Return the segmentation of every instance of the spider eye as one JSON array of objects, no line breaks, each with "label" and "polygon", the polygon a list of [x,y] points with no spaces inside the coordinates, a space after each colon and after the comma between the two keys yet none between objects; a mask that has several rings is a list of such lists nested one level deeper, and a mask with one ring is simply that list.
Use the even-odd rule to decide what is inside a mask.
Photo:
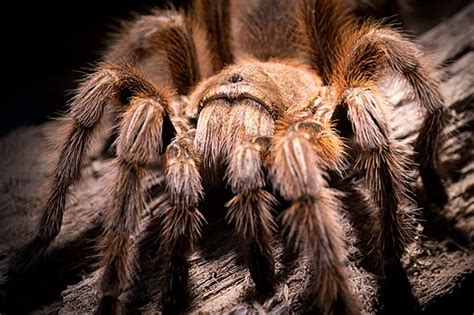
[{"label": "spider eye", "polygon": [[235,83],[243,81],[243,77],[239,74],[237,73],[235,73],[231,75],[228,80],[231,83]]}]

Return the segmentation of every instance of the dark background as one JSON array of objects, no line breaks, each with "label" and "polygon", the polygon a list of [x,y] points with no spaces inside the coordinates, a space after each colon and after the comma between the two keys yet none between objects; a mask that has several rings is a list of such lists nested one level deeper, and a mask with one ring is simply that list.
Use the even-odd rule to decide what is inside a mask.
[{"label": "dark background", "polygon": [[[98,60],[105,46],[105,41],[120,19],[130,18],[134,12],[143,13],[154,7],[162,7],[166,5],[164,0],[116,1],[106,0],[84,1],[40,1],[32,3],[26,3],[22,1],[10,2],[6,5],[0,4],[2,37],[0,39],[3,63],[1,67],[2,75],[2,99],[0,103],[0,136],[19,126],[40,123],[64,109],[72,91],[77,85],[77,81],[83,77],[84,70],[89,69],[93,62]],[[183,6],[186,1],[170,1],[176,6]]]},{"label": "dark background", "polygon": [[[1,69],[3,78],[0,108],[0,136],[19,126],[41,123],[64,108],[71,92],[77,86],[77,81],[83,76],[81,72],[99,59],[109,33],[121,18],[129,18],[133,12],[145,12],[151,7],[164,7],[164,0],[118,1],[85,1],[67,1],[55,3],[44,1],[29,3],[18,1],[0,5],[1,19],[1,50],[3,55]],[[411,5],[408,22],[412,32],[418,34],[452,14],[470,1],[466,0],[453,0],[449,1],[409,0]],[[176,7],[184,7],[188,5],[188,1],[171,1]]]}]

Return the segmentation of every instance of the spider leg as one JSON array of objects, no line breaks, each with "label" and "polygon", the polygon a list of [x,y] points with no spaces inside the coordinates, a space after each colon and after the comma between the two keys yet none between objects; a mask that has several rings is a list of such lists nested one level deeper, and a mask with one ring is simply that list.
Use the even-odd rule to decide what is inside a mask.
[{"label": "spider leg", "polygon": [[[169,119],[158,121],[161,116],[158,108],[164,108],[166,113],[171,112],[171,97],[156,100],[161,104],[153,104],[153,99],[144,99],[149,103],[128,112],[122,119],[124,136],[117,139],[117,151],[119,151],[121,142],[124,149],[119,159],[129,160],[138,165],[151,163],[160,153],[159,148],[166,147],[163,165],[166,181],[166,191],[170,201],[162,204],[159,213],[162,219],[162,242],[168,264],[168,272],[169,278],[166,291],[163,295],[166,306],[177,306],[184,295],[187,286],[188,272],[187,257],[199,238],[203,218],[196,207],[202,193],[200,178],[197,168],[199,160],[192,147],[193,133],[180,134],[170,143],[171,138],[182,129],[179,125],[187,121],[182,117],[173,116],[176,129],[166,137],[167,143],[161,143],[162,136],[156,132],[158,127],[171,125]],[[133,27],[126,32],[109,53],[113,59],[125,56],[139,69],[143,70],[150,78],[165,82],[170,81],[178,94],[185,96],[207,70],[201,68],[206,66],[199,57],[203,52],[195,40],[195,25],[186,17],[174,11],[169,11],[155,15],[142,17],[136,21]],[[110,309],[109,301],[115,301],[125,282],[130,277],[130,270],[122,266],[122,270],[113,269],[115,258],[106,256],[107,264],[112,266],[109,273],[104,275],[103,286],[104,296],[100,310]],[[119,218],[128,229],[124,235],[130,235],[137,222],[138,194],[129,204],[129,215]],[[113,234],[106,241],[105,252],[113,251],[122,241]],[[132,261],[127,253],[131,248],[129,242],[116,256],[119,262]],[[117,200],[123,200],[122,196],[139,191],[129,184],[128,188],[133,191],[117,190],[115,194]],[[135,169],[129,169],[127,177],[130,181],[136,178]],[[146,68],[151,65],[159,71],[152,73]],[[136,156],[130,156],[134,149],[138,150]],[[133,56],[140,56],[139,63]],[[126,117],[131,117],[128,125]],[[182,114],[176,111],[175,115]]]},{"label": "spider leg", "polygon": [[[442,139],[440,135],[445,122],[443,100],[438,81],[432,74],[433,70],[415,45],[394,31],[369,23],[358,29],[354,28],[351,36],[348,36],[336,70],[333,74],[332,83],[339,105],[335,110],[333,117],[336,121],[336,127],[342,135],[350,137],[357,151],[361,152],[356,160],[356,166],[366,172],[368,182],[374,201],[381,211],[380,220],[380,262],[384,275],[382,287],[387,311],[405,310],[416,308],[417,304],[411,293],[411,287],[400,260],[411,231],[400,219],[400,203],[407,189],[404,176],[407,161],[402,157],[405,155],[390,135],[390,128],[385,117],[384,110],[387,106],[386,102],[377,91],[376,86],[383,69],[387,68],[400,76],[408,82],[419,105],[425,109],[426,114],[415,145],[416,161],[420,166],[420,173],[426,193],[439,205],[443,205],[447,200],[447,196],[437,171],[438,148]],[[400,292],[404,294],[400,300]]]},{"label": "spider leg", "polygon": [[169,202],[162,205],[160,212],[162,219],[162,240],[167,262],[168,278],[167,288],[163,295],[164,306],[166,310],[175,311],[184,307],[183,301],[185,301],[188,279],[188,264],[187,259],[200,239],[202,226],[206,221],[197,207],[203,195],[203,189],[199,172],[200,159],[194,148],[194,129],[190,131],[179,136],[168,146],[165,157],[166,189],[169,195]]},{"label": "spider leg", "polygon": [[292,204],[282,215],[282,223],[289,238],[296,247],[305,251],[310,258],[316,275],[310,286],[310,297],[315,299],[310,308],[315,308],[322,314],[358,314],[360,308],[352,294],[346,268],[347,258],[347,252],[344,241],[342,228],[338,219],[338,208],[340,204],[338,194],[335,190],[329,187],[325,177],[325,169],[340,170],[341,166],[343,149],[338,137],[329,127],[314,120],[309,119],[301,121],[291,122],[291,120],[280,122],[277,126],[271,150],[271,169],[273,180],[273,185],[283,198]]},{"label": "spider leg", "polygon": [[262,159],[266,154],[271,141],[269,137],[257,137],[236,146],[230,156],[230,160],[227,172],[228,182],[235,196],[226,204],[228,211],[227,215],[228,221],[234,225],[238,236],[244,245],[244,252],[250,273],[258,291],[264,293],[272,291],[274,272],[274,261],[271,250],[271,242],[275,229],[275,224],[272,209],[277,200],[265,189],[266,185]]},{"label": "spider leg", "polygon": [[379,75],[380,67],[386,62],[390,68],[408,82],[420,107],[425,110],[425,116],[417,139],[415,143],[416,161],[420,166],[420,173],[426,192],[431,199],[441,206],[447,202],[448,198],[436,168],[438,160],[438,150],[442,140],[441,133],[445,123],[444,99],[440,89],[440,81],[433,75],[434,70],[413,43],[405,39],[399,34],[389,29],[368,25],[360,31],[359,38],[354,39],[353,46],[350,57],[344,60],[341,73],[337,74],[334,83],[341,92],[349,87],[358,87],[370,85]]},{"label": "spider leg", "polygon": [[[156,70],[166,68],[166,63],[171,64],[174,75],[170,80],[178,91],[185,93],[199,80],[200,70],[195,62],[197,53],[190,34],[191,25],[182,16],[175,12],[171,12],[167,15],[144,16],[136,21],[120,35],[108,53],[106,58],[114,63],[103,63],[81,83],[72,101],[69,114],[72,122],[66,131],[68,135],[60,153],[58,162],[54,171],[54,180],[46,206],[46,210],[40,222],[37,236],[19,252],[11,265],[13,273],[31,268],[43,255],[61,228],[64,207],[69,186],[79,179],[81,163],[107,105],[115,102],[115,110],[120,112],[122,107],[128,104],[130,98],[138,94],[155,95],[154,88],[143,80],[142,75],[137,75],[133,68],[141,69],[151,65],[156,73],[146,72],[147,76],[163,80],[170,74]],[[175,133],[170,122],[167,118],[165,132],[169,138],[168,130]],[[162,58],[158,58],[160,49],[165,52]]]},{"label": "spider leg", "polygon": [[[143,95],[160,98],[154,87],[145,81],[139,74],[135,73],[128,68],[111,64],[101,64],[97,71],[87,77],[80,86],[77,93],[72,101],[69,113],[70,123],[66,132],[67,136],[61,150],[57,164],[54,170],[54,179],[46,205],[46,209],[39,223],[39,231],[35,238],[18,253],[11,265],[13,273],[21,272],[33,267],[43,255],[60,230],[69,187],[80,178],[81,165],[88,147],[92,141],[97,127],[100,122],[106,107],[110,104],[116,112],[124,109],[130,98],[139,95]],[[164,134],[169,137],[174,131],[170,122],[166,126]]]},{"label": "spider leg", "polygon": [[157,99],[145,97],[135,97],[131,100],[128,110],[124,114],[120,123],[117,141],[116,177],[113,183],[111,205],[107,210],[104,220],[104,227],[105,233],[102,241],[103,261],[104,271],[101,282],[102,296],[100,305],[97,311],[98,314],[116,314],[121,312],[121,306],[118,297],[132,273],[131,263],[134,257],[133,242],[133,237],[137,231],[141,211],[145,210],[144,189],[141,182],[146,172],[146,166],[156,161],[163,146],[161,137],[163,121],[165,113],[163,104]]},{"label": "spider leg", "polygon": [[[378,94],[376,88],[352,88],[345,91],[338,106],[333,114],[333,118],[336,122],[336,129],[342,130],[343,135],[349,138],[349,143],[354,152],[354,167],[364,175],[372,200],[380,210],[379,217],[379,228],[374,228],[372,234],[379,233],[381,235],[374,235],[372,239],[379,240],[378,249],[379,255],[378,262],[383,274],[383,288],[386,292],[383,296],[389,306],[388,298],[398,298],[387,309],[394,307],[405,309],[411,309],[416,306],[413,298],[410,293],[411,287],[400,260],[407,244],[411,239],[410,230],[400,218],[400,203],[406,196],[408,179],[406,175],[408,160],[404,157],[405,153],[395,139],[391,139],[390,130],[383,110],[388,105],[382,96]],[[401,294],[407,294],[406,299],[399,298]]]},{"label": "spider leg", "polygon": [[196,43],[198,46],[207,41],[208,58],[211,62],[213,74],[217,72],[226,66],[232,64],[234,60],[233,45],[231,33],[231,0],[211,1],[213,0],[194,0],[193,5],[195,14],[195,18],[202,31],[197,37]]},{"label": "spider leg", "polygon": [[[152,82],[170,82],[174,90],[180,95],[187,95],[192,87],[204,76],[210,73],[211,64],[204,58],[200,57],[206,54],[205,42],[199,41],[200,45],[195,44],[199,38],[199,27],[184,15],[176,11],[170,10],[157,12],[158,14],[144,15],[131,22],[125,24],[122,32],[118,33],[106,55],[106,60],[116,64],[124,64],[135,68],[146,76]],[[103,155],[107,156],[111,154],[113,149],[112,145],[116,139],[117,133],[115,129],[110,135],[104,148]],[[182,113],[172,113],[176,116]]]},{"label": "spider leg", "polygon": [[[113,112],[118,113],[126,109],[131,99],[138,95],[159,98],[153,85],[147,82],[143,77],[160,82],[170,82],[175,90],[184,94],[199,80],[206,67],[206,62],[198,64],[199,55],[204,55],[203,48],[199,51],[194,43],[193,23],[184,16],[175,11],[167,11],[152,15],[142,16],[122,31],[107,53],[106,60],[113,61],[100,64],[94,73],[88,75],[80,85],[72,101],[69,115],[71,123],[65,132],[67,136],[54,171],[54,179],[45,212],[40,222],[39,231],[35,239],[23,248],[10,265],[13,273],[31,268],[45,252],[60,230],[68,189],[80,176],[80,166],[86,152],[107,105],[112,105]],[[167,142],[174,136],[175,130],[169,118],[164,119],[163,136]],[[171,89],[163,95],[167,99],[171,93]],[[173,114],[172,108],[167,108],[167,115]],[[115,119],[116,124],[121,120]]]},{"label": "spider leg", "polygon": [[204,76],[211,73],[211,63],[204,58],[207,54],[206,41],[202,37],[200,27],[188,17],[174,10],[154,12],[155,14],[141,16],[131,23],[125,25],[124,30],[120,33],[107,53],[106,60],[119,64],[128,64],[137,68],[149,78],[156,82],[171,82],[178,95],[188,95],[192,87]]},{"label": "spider leg", "polygon": [[436,168],[438,160],[438,150],[443,139],[440,135],[445,124],[444,98],[441,92],[439,80],[434,75],[434,69],[415,45],[395,31],[374,23],[369,23],[359,26],[355,18],[342,8],[342,6],[328,0],[301,0],[298,19],[300,32],[307,51],[309,61],[318,71],[325,82],[334,86],[339,96],[350,87],[371,86],[375,84],[385,66],[404,79],[411,87],[414,95],[419,105],[425,112],[425,116],[415,144],[416,161],[420,166],[420,173],[426,192],[431,199],[441,206],[447,202],[448,197]]},{"label": "spider leg", "polygon": [[344,9],[339,1],[327,0],[301,0],[297,2],[298,6],[295,19],[298,23],[298,32],[300,39],[304,46],[308,61],[316,70],[323,80],[324,83],[328,84],[335,69],[340,53],[344,53],[342,49],[348,36],[351,34],[351,26],[356,23],[355,19]]}]

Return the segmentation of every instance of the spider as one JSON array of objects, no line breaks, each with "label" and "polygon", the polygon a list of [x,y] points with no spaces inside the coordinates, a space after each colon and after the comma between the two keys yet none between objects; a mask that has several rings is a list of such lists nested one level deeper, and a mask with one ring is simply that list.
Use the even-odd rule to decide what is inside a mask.
[{"label": "spider", "polygon": [[[361,174],[375,209],[376,225],[368,227],[381,273],[390,294],[401,294],[399,290],[410,290],[409,284],[398,286],[406,277],[400,260],[411,233],[399,216],[400,204],[407,198],[409,177],[407,171],[417,165],[427,194],[441,205],[448,199],[436,169],[437,152],[444,123],[443,97],[432,67],[415,45],[397,30],[374,21],[360,22],[335,1],[326,0],[272,1],[263,0],[250,3],[196,0],[191,11],[161,10],[140,16],[125,25],[110,47],[104,59],[80,84],[70,104],[68,130],[55,170],[55,177],[37,236],[20,255],[22,263],[36,261],[59,233],[69,186],[80,178],[80,166],[106,112],[114,114],[116,178],[111,191],[102,240],[102,263],[101,298],[97,313],[120,313],[122,306],[119,296],[133,271],[134,247],[130,236],[136,234],[140,213],[146,208],[144,180],[152,166],[159,165],[165,177],[165,200],[158,210],[162,225],[161,236],[168,277],[164,290],[164,305],[178,305],[186,290],[188,279],[188,258],[198,243],[205,224],[206,207],[225,193],[232,194],[225,204],[227,222],[234,227],[243,247],[249,272],[258,291],[271,292],[274,271],[271,243],[279,229],[291,246],[305,252],[316,274],[309,287],[307,309],[326,314],[359,314],[361,308],[351,288],[346,267],[348,255],[338,215],[342,196],[332,183],[348,174]],[[404,154],[403,147],[392,135],[387,113],[390,106],[377,84],[389,72],[405,80],[425,114],[414,148],[414,163]]]}]

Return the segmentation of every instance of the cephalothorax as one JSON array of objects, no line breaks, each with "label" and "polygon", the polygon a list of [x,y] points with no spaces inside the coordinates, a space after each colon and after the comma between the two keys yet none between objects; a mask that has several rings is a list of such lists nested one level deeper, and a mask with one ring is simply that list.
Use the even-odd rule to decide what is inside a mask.
[{"label": "cephalothorax", "polygon": [[258,290],[269,291],[273,282],[274,264],[270,244],[277,231],[282,231],[289,242],[309,256],[316,275],[309,289],[308,309],[316,309],[322,314],[359,314],[360,308],[350,289],[345,265],[347,254],[338,217],[342,194],[329,184],[343,174],[360,173],[365,180],[379,222],[369,230],[381,273],[393,290],[410,290],[400,260],[410,233],[397,214],[407,191],[407,168],[413,167],[400,144],[392,136],[387,114],[390,105],[378,89],[378,79],[389,71],[405,80],[426,115],[414,148],[426,191],[440,203],[447,201],[436,167],[440,133],[443,127],[443,98],[431,67],[414,44],[392,29],[373,22],[361,23],[341,8],[337,1],[321,0],[280,1],[216,1],[196,0],[190,15],[172,11],[157,11],[126,25],[111,47],[103,62],[80,85],[69,110],[70,123],[55,172],[55,179],[37,237],[19,257],[34,260],[43,253],[60,230],[68,187],[79,178],[81,162],[107,107],[116,115],[115,166],[117,171],[104,221],[102,297],[98,312],[115,313],[120,309],[119,295],[131,273],[133,246],[130,238],[137,230],[139,214],[145,209],[143,180],[150,165],[160,165],[165,176],[165,200],[159,209],[162,225],[161,240],[168,265],[169,282],[164,288],[165,305],[177,305],[186,288],[188,276],[188,257],[197,243],[205,224],[203,208],[224,192],[232,195],[226,203],[228,224],[233,225],[243,245],[249,270]]}]

